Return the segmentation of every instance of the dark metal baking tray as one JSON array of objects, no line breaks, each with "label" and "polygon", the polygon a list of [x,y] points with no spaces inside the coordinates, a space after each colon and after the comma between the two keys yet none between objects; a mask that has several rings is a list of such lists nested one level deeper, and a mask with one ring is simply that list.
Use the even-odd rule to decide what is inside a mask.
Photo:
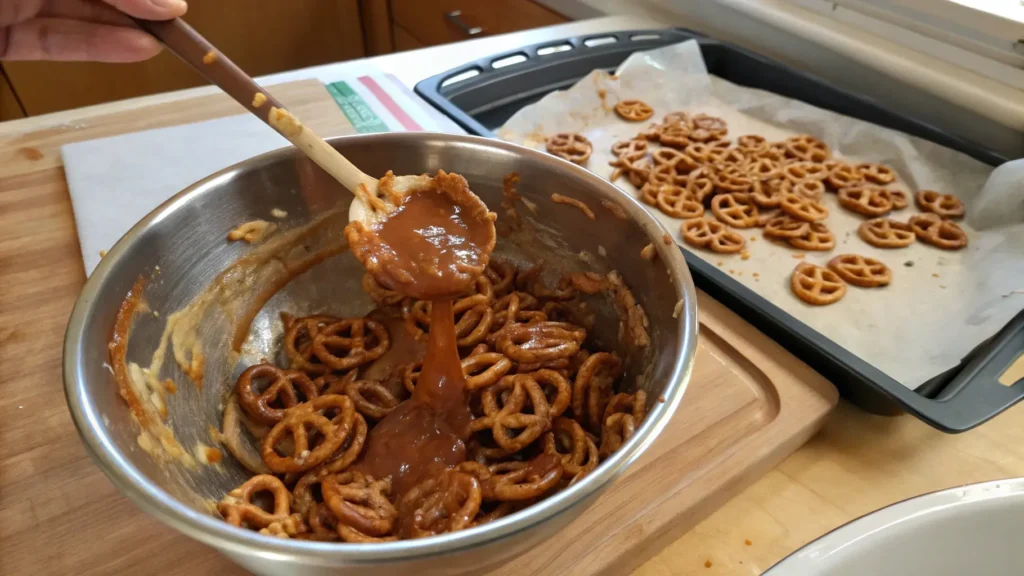
[{"label": "dark metal baking tray", "polygon": [[[709,73],[743,86],[766,90],[813,105],[920,137],[959,151],[995,167],[1007,159],[984,147],[908,117],[893,113],[877,102],[834,88],[822,80],[743,49],[683,29],[627,31],[569,38],[535,45],[478,60],[420,82],[415,89],[418,94],[471,133],[490,137],[518,110],[555,90],[568,88],[595,69],[612,71],[632,53],[693,39],[698,40]],[[913,391],[798,320],[686,249],[682,249],[694,275],[696,285],[734,310],[835,383],[844,396],[866,410],[882,414],[897,414],[905,410],[944,432],[962,432],[983,423],[1024,398],[1024,378],[1007,387],[997,380],[1024,350],[1024,311],[1018,314],[1001,331],[963,358],[959,366],[936,376]]]}]

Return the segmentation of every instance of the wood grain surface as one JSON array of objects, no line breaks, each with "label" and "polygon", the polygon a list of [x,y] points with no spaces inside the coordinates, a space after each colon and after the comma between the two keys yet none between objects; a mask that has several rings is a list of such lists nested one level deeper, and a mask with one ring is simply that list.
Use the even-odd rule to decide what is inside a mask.
[{"label": "wood grain surface", "polygon": [[[229,574],[242,572],[220,555],[146,516],[118,493],[86,455],[65,408],[60,361],[64,326],[84,277],[59,150],[60,144],[135,130],[192,122],[242,111],[222,94],[97,117],[77,124],[4,139],[0,144],[0,390],[0,574]],[[700,300],[701,334],[697,362],[683,406],[649,450],[564,535],[495,574],[621,574],[632,570],[796,449],[814,433],[837,400],[831,385],[731,312],[702,294]],[[322,134],[333,135],[351,129],[319,83],[305,82],[272,87],[270,91]]]}]

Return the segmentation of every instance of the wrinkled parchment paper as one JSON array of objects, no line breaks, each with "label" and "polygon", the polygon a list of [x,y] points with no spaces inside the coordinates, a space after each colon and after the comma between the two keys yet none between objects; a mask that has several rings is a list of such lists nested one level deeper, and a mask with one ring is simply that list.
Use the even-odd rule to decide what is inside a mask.
[{"label": "wrinkled parchment paper", "polygon": [[[500,138],[543,150],[546,136],[559,132],[582,132],[595,146],[586,168],[606,178],[611,174],[612,143],[627,139],[673,110],[704,112],[727,120],[730,139],[745,134],[760,134],[772,141],[807,132],[827,143],[838,158],[886,164],[896,170],[900,179],[891,187],[909,191],[912,205],[889,216],[904,221],[918,211],[911,196],[921,188],[957,194],[967,204],[967,218],[961,222],[969,237],[969,245],[961,251],[944,251],[919,242],[903,249],[885,250],[870,246],[857,237],[856,228],[865,218],[839,207],[835,195],[827,192],[823,201],[831,212],[826,224],[836,236],[836,247],[828,252],[805,252],[763,240],[761,229],[739,230],[747,240],[748,257],[693,250],[771,302],[912,389],[959,362],[970,350],[1004,326],[1024,305],[1024,160],[1007,163],[996,170],[965,155],[930,142],[760,90],[741,87],[708,74],[696,41],[687,42],[629,56],[613,77],[601,71],[593,72],[568,90],[554,93],[516,113],[498,132]],[[803,303],[790,290],[790,272],[801,260],[823,265],[833,257],[847,252],[877,258],[892,268],[893,280],[887,288],[864,289],[850,286],[844,298],[831,306],[817,307]],[[652,120],[636,124],[619,119],[611,109],[617,101],[632,98],[644,100],[656,110]],[[681,243],[678,220],[647,207]],[[615,183],[628,195],[637,192],[624,176]]]}]

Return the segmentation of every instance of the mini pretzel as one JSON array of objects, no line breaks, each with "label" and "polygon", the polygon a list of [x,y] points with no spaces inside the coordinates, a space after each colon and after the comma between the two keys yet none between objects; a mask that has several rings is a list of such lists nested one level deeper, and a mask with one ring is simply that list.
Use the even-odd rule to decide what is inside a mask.
[{"label": "mini pretzel", "polygon": [[713,214],[723,223],[733,227],[742,229],[756,227],[758,223],[758,210],[748,194],[721,194],[714,197],[711,204]]},{"label": "mini pretzel", "polygon": [[809,135],[798,135],[786,139],[784,143],[784,148],[786,156],[810,162],[814,162],[821,163],[829,159],[831,154],[828,147],[821,141]]},{"label": "mini pretzel", "polygon": [[631,438],[637,428],[642,422],[646,413],[646,393],[640,390],[633,394],[619,393],[612,397],[607,406],[604,413],[600,444],[599,455],[603,457],[609,456]]},{"label": "mini pretzel", "polygon": [[480,303],[460,313],[456,322],[456,342],[459,347],[472,347],[482,342],[489,334],[494,322],[494,313],[488,303]]},{"label": "mini pretzel", "polygon": [[483,500],[514,502],[538,498],[556,486],[564,472],[560,459],[542,454],[527,462],[512,461],[498,463],[487,466],[477,462],[463,462],[456,466],[456,470],[473,476],[481,484]]},{"label": "mini pretzel", "polygon": [[862,223],[858,228],[858,234],[866,243],[879,248],[900,248],[908,246],[914,242],[916,236],[912,227],[908,224],[889,219],[874,219]]},{"label": "mini pretzel", "polygon": [[841,189],[838,194],[838,202],[844,207],[856,213],[875,217],[885,215],[893,209],[893,202],[888,190],[871,186],[859,186]]},{"label": "mini pretzel", "polygon": [[754,180],[743,170],[735,166],[718,169],[714,176],[714,184],[717,189],[727,193],[743,193],[748,192],[754,187]]},{"label": "mini pretzel", "polygon": [[809,222],[815,222],[823,220],[828,217],[828,209],[819,203],[815,201],[798,194],[790,193],[783,195],[779,206],[782,211],[793,218]]},{"label": "mini pretzel", "polygon": [[[302,401],[309,400],[318,396],[318,389],[306,374],[297,370],[282,370],[269,363],[264,363],[249,367],[241,373],[236,383],[236,392],[239,405],[245,410],[250,419],[258,423],[272,426],[284,417],[286,409],[296,406]],[[261,382],[268,383],[261,393],[257,389]],[[271,403],[279,403],[284,408],[272,407]],[[302,394],[303,400],[299,399],[296,389]]]},{"label": "mini pretzel", "polygon": [[883,165],[870,163],[863,163],[856,166],[857,170],[861,173],[864,178],[870,182],[882,185],[889,184],[895,181],[895,174],[893,170]]},{"label": "mini pretzel", "polygon": [[791,288],[795,295],[805,302],[814,305],[826,305],[836,302],[844,296],[847,289],[846,285],[838,275],[830,270],[806,262],[802,262],[796,266],[791,276]]},{"label": "mini pretzel", "polygon": [[482,500],[482,493],[479,481],[471,475],[454,470],[448,470],[436,476],[432,476],[407,492],[399,502],[399,509],[405,517],[413,518],[409,528],[411,537],[417,538],[458,531],[469,527],[479,511]]},{"label": "mini pretzel", "polygon": [[[521,450],[540,437],[551,423],[550,408],[544,392],[536,380],[525,375],[518,374],[504,377],[495,384],[483,390],[481,397],[481,403],[485,416],[473,420],[470,425],[470,430],[474,432],[490,429],[495,442],[503,449],[511,453]],[[533,413],[525,412],[528,400]]]},{"label": "mini pretzel", "polygon": [[[685,186],[688,181],[688,175],[678,172],[674,164],[661,164],[655,166],[649,173],[648,184],[653,185],[653,189],[655,190],[662,185],[674,185]],[[652,197],[657,197],[655,193]]]},{"label": "mini pretzel", "polygon": [[[272,475],[262,474],[250,478],[244,483],[230,492],[217,506],[217,510],[229,524],[238,527],[244,526],[254,529],[265,529],[276,523],[289,536],[302,532],[305,527],[300,514],[292,514],[290,508],[290,493],[282,481]],[[273,498],[273,512],[267,512],[252,502],[252,497],[259,492],[270,492]]]},{"label": "mini pretzel", "polygon": [[345,474],[326,476],[321,483],[324,502],[337,520],[337,530],[342,539],[347,542],[376,542],[395,539],[392,535],[398,512],[388,499],[391,491],[391,479],[374,480],[352,471]]},{"label": "mini pretzel", "polygon": [[491,352],[485,352],[468,356],[461,362],[463,371],[466,376],[466,390],[474,390],[493,385],[512,368],[512,362],[501,353]]},{"label": "mini pretzel", "polygon": [[656,166],[667,164],[671,165],[677,175],[684,175],[700,167],[692,158],[677,150],[670,148],[662,148],[652,153],[652,158]]},{"label": "mini pretzel", "polygon": [[614,108],[615,112],[622,118],[626,120],[635,122],[647,120],[653,115],[653,109],[647,104],[639,100],[632,99],[630,100],[624,100],[617,103]]},{"label": "mini pretzel", "polygon": [[810,223],[792,218],[788,216],[780,216],[768,221],[764,228],[764,235],[769,238],[786,239],[799,238],[806,235],[810,230]]},{"label": "mini pretzel", "polygon": [[825,191],[825,187],[822,181],[809,179],[797,182],[793,184],[791,189],[792,193],[797,194],[816,201],[820,200]]},{"label": "mini pretzel", "polygon": [[[353,427],[355,416],[353,403],[347,396],[339,395],[321,396],[286,411],[285,417],[273,427],[263,440],[260,453],[264,462],[270,470],[279,473],[302,472],[324,462],[332,456],[345,441]],[[284,456],[277,453],[276,449],[287,433],[292,439],[292,455]],[[312,449],[307,428],[311,428],[321,435],[321,442]],[[324,416],[321,412],[330,409],[341,411],[333,420]]]},{"label": "mini pretzel", "polygon": [[313,352],[313,339],[320,330],[330,324],[336,322],[341,319],[331,316],[321,315],[293,319],[287,323],[283,340],[283,347],[291,369],[300,370],[315,376],[327,373],[331,369],[316,358]]},{"label": "mini pretzel", "polygon": [[610,400],[605,410],[603,417],[606,421],[612,414],[621,412],[630,414],[638,424],[642,422],[646,414],[646,407],[647,395],[642,389],[634,393],[619,393],[614,395]]},{"label": "mini pretzel", "polygon": [[781,163],[789,159],[786,148],[786,142],[774,142],[768,144],[767,150],[761,153],[759,157],[767,158]]},{"label": "mini pretzel", "polygon": [[376,281],[372,274],[364,273],[362,280],[362,286],[365,293],[379,306],[390,306],[399,304],[404,297],[401,293],[385,288]]},{"label": "mini pretzel", "polygon": [[790,238],[786,241],[792,246],[799,249],[813,251],[827,251],[833,249],[835,245],[835,237],[827,227],[822,223],[818,222],[810,223],[809,231],[800,237]]},{"label": "mini pretzel", "polygon": [[626,154],[640,152],[647,152],[648,146],[646,141],[640,140],[632,139],[630,140],[619,141],[613,144],[611,151],[617,157]]},{"label": "mini pretzel", "polygon": [[577,418],[581,419],[585,417],[589,428],[597,433],[600,429],[601,419],[608,402],[612,396],[611,392],[614,382],[622,374],[622,361],[614,354],[606,352],[600,352],[591,355],[584,361],[577,374],[573,385],[572,402],[573,411]]},{"label": "mini pretzel", "polygon": [[385,328],[375,321],[364,318],[347,318],[321,328],[313,340],[312,351],[322,363],[336,371],[346,371],[378,358],[390,347],[390,338]]},{"label": "mini pretzel", "polygon": [[691,118],[690,122],[695,130],[704,130],[712,134],[714,139],[720,139],[727,135],[728,130],[727,123],[720,118],[701,113]]},{"label": "mini pretzel", "polygon": [[966,234],[959,226],[949,220],[942,220],[940,216],[932,213],[923,213],[911,217],[909,223],[917,238],[924,242],[946,250],[953,250],[965,247],[968,242]]},{"label": "mini pretzel", "polygon": [[723,153],[718,160],[719,165],[724,168],[731,167],[741,168],[746,166],[750,159],[745,154],[739,150],[734,148],[730,148]]},{"label": "mini pretzel", "polygon": [[828,262],[827,267],[837,274],[841,279],[852,285],[863,287],[876,287],[888,285],[891,280],[891,270],[882,262],[876,259],[853,254],[842,254],[833,258]]},{"label": "mini pretzel", "polygon": [[687,146],[684,153],[699,164],[712,164],[717,163],[724,153],[723,149],[706,143],[696,142]]},{"label": "mini pretzel", "polygon": [[582,135],[577,133],[559,133],[548,138],[546,144],[547,151],[552,154],[574,163],[582,165],[588,160],[593,151],[593,147],[590,141]]},{"label": "mini pretzel", "polygon": [[782,196],[792,191],[792,184],[789,180],[779,179],[764,181],[754,188],[750,197],[753,202],[760,208],[777,208],[781,202]]},{"label": "mini pretzel", "polygon": [[661,134],[665,126],[664,124],[652,123],[645,129],[638,133],[634,138],[637,139],[642,139],[648,141],[658,141]]},{"label": "mini pretzel", "polygon": [[650,167],[646,160],[647,156],[645,151],[637,150],[622,153],[614,160],[608,164],[616,168],[608,179],[613,182],[618,179],[624,173],[633,185],[641,184],[649,177]]},{"label": "mini pretzel", "polygon": [[659,188],[656,200],[658,208],[665,214],[671,217],[684,219],[699,217],[704,214],[704,207],[696,195],[681,186],[664,185]]},{"label": "mini pretzel", "polygon": [[491,283],[493,292],[497,296],[502,296],[509,293],[512,290],[516,268],[512,263],[492,255],[485,271],[485,275]]},{"label": "mini pretzel", "polygon": [[324,503],[312,502],[305,516],[306,521],[310,528],[310,532],[299,536],[306,536],[310,540],[326,542],[336,542],[341,540],[337,530],[337,520],[331,512],[329,508]]},{"label": "mini pretzel", "polygon": [[675,111],[667,114],[663,117],[662,124],[667,125],[679,123],[687,126],[691,126],[691,117],[686,111]]},{"label": "mini pretzel", "polygon": [[572,386],[566,378],[554,370],[543,368],[530,372],[524,375],[534,380],[544,392],[549,404],[549,413],[551,418],[558,418],[570,406],[573,392]]},{"label": "mini pretzel", "polygon": [[524,363],[534,363],[570,357],[576,353],[586,333],[578,330],[569,330],[552,322],[545,322],[529,326],[517,325],[506,328],[496,339],[496,348],[514,361]]},{"label": "mini pretzel", "polygon": [[599,461],[599,450],[577,421],[569,418],[556,418],[552,425],[552,430],[545,435],[543,441],[544,453],[558,455],[566,474],[573,476],[575,481],[595,469]]},{"label": "mini pretzel", "polygon": [[941,194],[933,190],[921,190],[915,196],[915,200],[918,206],[922,211],[936,214],[944,219],[957,218],[963,217],[965,213],[965,207],[962,201],[952,194]]},{"label": "mini pretzel", "polygon": [[906,192],[899,190],[888,190],[893,203],[893,210],[901,210],[909,206],[909,204]]},{"label": "mini pretzel", "polygon": [[606,418],[601,431],[601,435],[599,455],[606,457],[610,455],[619,448],[632,437],[638,424],[631,414],[619,412],[613,414]]},{"label": "mini pretzel", "polygon": [[769,158],[761,157],[752,157],[746,166],[746,173],[752,177],[762,181],[772,180],[781,176],[781,165],[776,161]]},{"label": "mini pretzel", "polygon": [[740,136],[736,142],[737,148],[749,156],[759,156],[769,150],[769,144],[763,136],[751,134]]},{"label": "mini pretzel", "polygon": [[864,182],[864,176],[859,169],[850,165],[838,161],[835,166],[831,168],[825,181],[832,188],[836,190],[849,187],[858,186]]},{"label": "mini pretzel", "polygon": [[695,218],[683,222],[680,227],[681,235],[686,243],[699,248],[708,248],[717,253],[736,253],[743,249],[745,242],[743,236],[729,229],[719,222],[706,220],[702,218]]},{"label": "mini pretzel", "polygon": [[359,458],[367,436],[368,428],[365,418],[360,413],[354,413],[352,431],[332,458],[316,469],[332,474],[341,472],[346,470]]},{"label": "mini pretzel", "polygon": [[663,126],[658,135],[658,140],[660,144],[674,148],[685,148],[691,144],[692,131],[688,126],[681,123],[676,123]]},{"label": "mini pretzel", "polygon": [[705,198],[711,195],[714,191],[714,174],[708,167],[702,167],[689,173],[686,182],[686,188],[695,195],[699,201],[703,202]]},{"label": "mini pretzel", "polygon": [[375,420],[380,420],[392,412],[399,403],[399,399],[394,396],[389,389],[382,385],[379,381],[371,380],[353,380],[348,382],[344,389],[345,394],[351,399],[357,411],[366,417]]},{"label": "mini pretzel", "polygon": [[823,180],[829,176],[829,172],[820,164],[807,161],[788,163],[782,170],[784,176],[795,183],[805,180]]}]

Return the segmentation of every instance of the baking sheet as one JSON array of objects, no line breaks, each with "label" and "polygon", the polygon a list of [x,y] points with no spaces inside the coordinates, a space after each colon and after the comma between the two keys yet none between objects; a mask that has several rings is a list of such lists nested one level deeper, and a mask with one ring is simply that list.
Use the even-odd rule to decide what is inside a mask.
[{"label": "baking sheet", "polygon": [[[556,92],[517,112],[497,133],[500,138],[543,150],[546,136],[559,132],[580,132],[595,145],[586,168],[606,178],[611,174],[612,143],[629,138],[670,111],[704,112],[727,120],[730,139],[753,132],[774,141],[806,132],[828,143],[835,156],[853,162],[878,162],[894,168],[899,181],[888,187],[907,190],[910,197],[921,188],[957,194],[967,205],[967,217],[960,223],[969,236],[969,245],[961,251],[946,251],[918,242],[905,249],[885,250],[870,246],[857,237],[856,228],[865,218],[840,207],[834,194],[826,193],[823,201],[831,213],[826,223],[836,236],[836,247],[828,252],[805,252],[764,240],[761,229],[738,230],[746,237],[749,259],[694,249],[695,254],[723,269],[751,289],[911,389],[955,365],[974,347],[995,333],[1024,306],[1024,160],[1007,163],[996,170],[968,156],[921,139],[760,90],[739,86],[708,74],[696,40],[631,55],[612,76],[596,70],[568,90]],[[893,281],[887,288],[865,289],[850,286],[844,299],[828,307],[810,306],[794,296],[789,288],[790,272],[801,260],[821,265],[843,252],[870,256],[885,262],[893,271]],[[644,123],[623,122],[611,109],[618,100],[641,98],[655,109],[655,117]],[[680,221],[644,205],[681,242]],[[888,216],[903,221],[918,211],[911,200],[911,206]],[[637,191],[624,177],[614,184],[635,197]]]}]

